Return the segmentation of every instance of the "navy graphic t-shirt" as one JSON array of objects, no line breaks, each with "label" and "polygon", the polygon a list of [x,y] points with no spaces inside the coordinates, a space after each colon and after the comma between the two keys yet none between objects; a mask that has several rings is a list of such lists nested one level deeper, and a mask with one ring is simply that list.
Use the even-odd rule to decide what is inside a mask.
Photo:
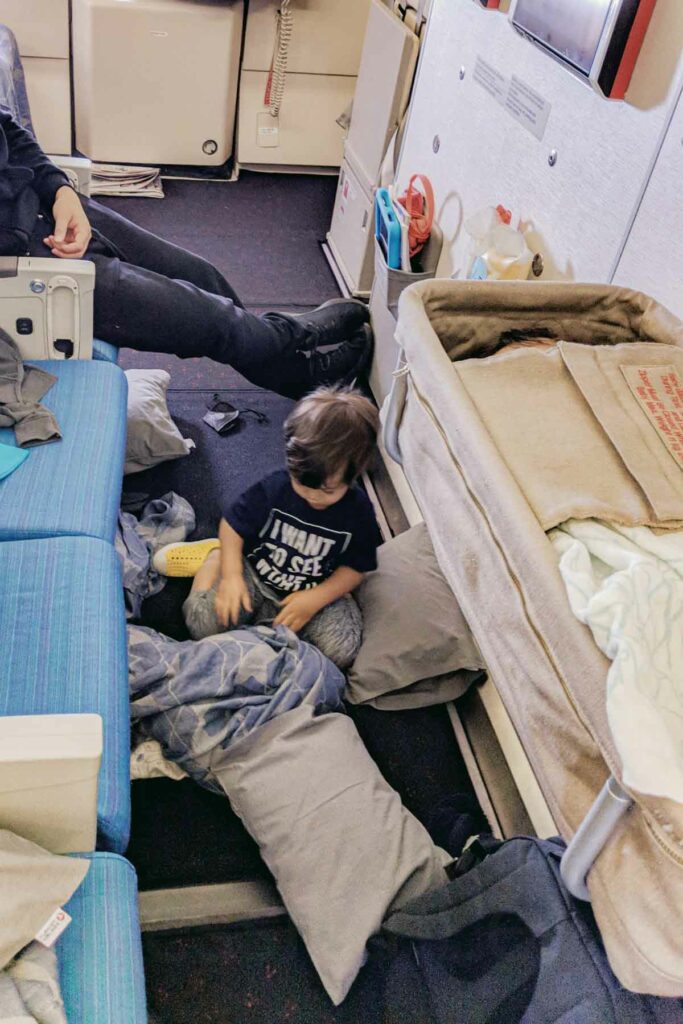
[{"label": "navy graphic t-shirt", "polygon": [[354,484],[341,500],[324,510],[315,510],[293,490],[287,470],[277,471],[249,489],[228,509],[225,518],[230,525],[243,539],[245,556],[258,577],[267,586],[282,595],[313,587],[324,581],[341,565],[363,573],[374,570],[377,566],[376,549],[381,540],[372,505],[364,491]]}]

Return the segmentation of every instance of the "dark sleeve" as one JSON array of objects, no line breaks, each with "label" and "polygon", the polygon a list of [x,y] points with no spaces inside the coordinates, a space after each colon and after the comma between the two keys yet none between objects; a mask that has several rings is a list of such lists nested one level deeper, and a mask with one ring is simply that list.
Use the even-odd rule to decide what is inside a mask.
[{"label": "dark sleeve", "polygon": [[354,515],[353,535],[350,544],[340,558],[340,564],[361,573],[371,572],[377,568],[377,548],[381,541],[381,536],[372,505],[368,498],[363,492],[359,492],[357,506]]},{"label": "dark sleeve", "polygon": [[244,492],[224,513],[224,517],[231,527],[247,542],[256,539],[265,523],[271,507],[269,493],[264,481],[260,481]]},{"label": "dark sleeve", "polygon": [[70,185],[68,177],[47,157],[30,132],[19,125],[14,119],[10,111],[5,107],[0,106],[0,125],[7,139],[9,165],[27,167],[34,171],[33,187],[40,199],[42,206],[49,211],[52,207],[57,189],[65,185]]}]

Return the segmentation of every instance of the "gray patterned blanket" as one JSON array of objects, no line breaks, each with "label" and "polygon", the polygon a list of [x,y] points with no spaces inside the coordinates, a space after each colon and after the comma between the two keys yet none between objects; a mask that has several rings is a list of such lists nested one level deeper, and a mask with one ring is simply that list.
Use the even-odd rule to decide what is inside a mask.
[{"label": "gray patterned blanket", "polygon": [[132,724],[137,737],[158,739],[166,756],[180,765],[195,781],[217,792],[224,792],[214,776],[223,767],[229,744],[246,736],[265,723],[304,703],[314,705],[317,714],[343,710],[344,676],[327,658],[284,626],[239,629],[197,641],[176,641],[146,627],[128,626],[129,674]]},{"label": "gray patterned blanket", "polygon": [[139,519],[130,512],[120,511],[115,545],[121,564],[127,620],[140,618],[142,602],[147,598],[159,593],[165,585],[167,579],[152,568],[152,557],[159,548],[167,544],[182,541],[195,529],[195,517],[193,508],[186,500],[172,491],[160,498],[149,501],[144,507]]}]

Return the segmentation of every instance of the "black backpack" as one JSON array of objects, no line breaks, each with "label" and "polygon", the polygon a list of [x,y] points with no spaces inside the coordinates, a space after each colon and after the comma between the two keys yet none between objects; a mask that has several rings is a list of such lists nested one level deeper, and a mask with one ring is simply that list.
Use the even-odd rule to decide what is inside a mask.
[{"label": "black backpack", "polygon": [[455,864],[455,875],[447,885],[420,898],[386,918],[381,942],[386,970],[384,1024],[683,1024],[683,1000],[642,996],[626,991],[611,972],[589,904],[578,901],[567,892],[558,870],[565,845],[559,840],[513,839],[503,842],[481,835]]}]

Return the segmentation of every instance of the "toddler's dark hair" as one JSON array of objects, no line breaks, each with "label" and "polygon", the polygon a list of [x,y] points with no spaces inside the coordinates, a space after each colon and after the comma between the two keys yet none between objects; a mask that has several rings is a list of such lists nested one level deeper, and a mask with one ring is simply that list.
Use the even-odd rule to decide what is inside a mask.
[{"label": "toddler's dark hair", "polygon": [[350,484],[369,466],[376,443],[379,424],[378,412],[374,404],[354,389],[326,387],[318,389],[300,400],[287,419],[284,426],[286,445],[287,468],[294,478],[305,487],[318,488],[341,472],[345,483]]}]

